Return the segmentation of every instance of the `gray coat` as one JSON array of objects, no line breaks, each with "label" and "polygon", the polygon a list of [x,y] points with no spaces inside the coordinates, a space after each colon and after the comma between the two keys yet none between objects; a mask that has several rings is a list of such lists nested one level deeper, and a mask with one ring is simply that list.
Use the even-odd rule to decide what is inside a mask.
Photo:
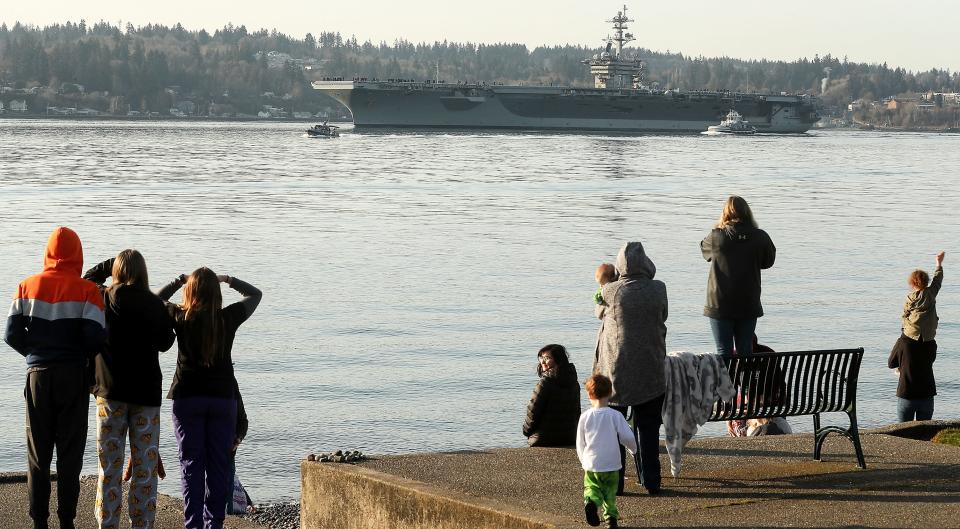
[{"label": "gray coat", "polygon": [[664,368],[666,349],[665,341],[668,307],[665,283],[653,279],[657,268],[646,255],[641,242],[628,242],[620,251],[615,266],[621,278],[602,287],[604,306],[597,312],[601,319],[601,326],[598,335],[593,373],[609,376],[613,384],[612,404],[621,406],[641,404],[658,397],[666,392]]}]

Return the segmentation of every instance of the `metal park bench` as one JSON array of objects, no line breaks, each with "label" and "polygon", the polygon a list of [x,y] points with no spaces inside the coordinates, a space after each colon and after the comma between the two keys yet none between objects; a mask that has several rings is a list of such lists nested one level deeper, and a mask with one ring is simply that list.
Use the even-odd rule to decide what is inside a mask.
[{"label": "metal park bench", "polygon": [[[722,421],[812,415],[815,429],[813,459],[820,460],[822,445],[827,435],[832,432],[844,435],[853,443],[859,468],[866,468],[856,417],[856,391],[859,372],[864,350],[851,349],[771,353],[757,353],[746,357],[735,356],[723,357],[738,396],[731,402],[718,401],[708,421]],[[835,426],[821,427],[820,413],[843,412],[849,416],[850,428]]]}]

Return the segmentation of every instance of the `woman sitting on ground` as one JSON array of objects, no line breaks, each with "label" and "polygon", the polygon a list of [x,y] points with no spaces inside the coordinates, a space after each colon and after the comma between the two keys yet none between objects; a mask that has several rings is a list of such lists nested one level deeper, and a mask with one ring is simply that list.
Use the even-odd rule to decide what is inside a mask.
[{"label": "woman sitting on ground", "polygon": [[537,372],[540,378],[528,405],[526,419],[523,426],[523,433],[528,439],[529,447],[562,447],[574,445],[580,412],[580,388],[575,367],[569,360],[565,348],[558,344],[548,344],[538,351],[538,363]]}]

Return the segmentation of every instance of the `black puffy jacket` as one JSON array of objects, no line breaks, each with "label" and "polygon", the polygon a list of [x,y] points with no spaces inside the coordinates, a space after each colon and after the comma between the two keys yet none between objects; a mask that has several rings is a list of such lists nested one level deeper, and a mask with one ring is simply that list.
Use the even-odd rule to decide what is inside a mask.
[{"label": "black puffy jacket", "polygon": [[571,446],[575,444],[576,431],[580,413],[580,388],[574,364],[566,364],[555,371],[542,376],[533,392],[531,399],[528,405],[526,419],[523,426],[523,434],[528,437],[528,446]]}]

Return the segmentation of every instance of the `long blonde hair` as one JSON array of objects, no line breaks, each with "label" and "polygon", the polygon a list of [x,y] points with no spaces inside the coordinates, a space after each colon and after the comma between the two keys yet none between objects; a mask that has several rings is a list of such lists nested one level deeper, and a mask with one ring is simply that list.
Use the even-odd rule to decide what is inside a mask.
[{"label": "long blonde hair", "polygon": [[754,227],[758,227],[751,210],[746,200],[739,196],[731,195],[726,201],[716,227],[721,229],[730,227],[734,224],[744,225]]},{"label": "long blonde hair", "polygon": [[134,249],[125,249],[119,253],[115,259],[111,270],[112,284],[107,290],[107,296],[111,306],[115,306],[117,289],[121,286],[131,286],[142,290],[149,291],[149,284],[147,268],[144,258],[140,252]]},{"label": "long blonde hair", "polygon": [[200,267],[190,275],[184,288],[183,304],[179,307],[183,310],[177,315],[177,320],[189,327],[188,336],[200,335],[199,361],[201,365],[208,367],[212,366],[222,350],[223,334],[221,313],[222,307],[222,297],[218,279],[215,273],[207,267]]}]

